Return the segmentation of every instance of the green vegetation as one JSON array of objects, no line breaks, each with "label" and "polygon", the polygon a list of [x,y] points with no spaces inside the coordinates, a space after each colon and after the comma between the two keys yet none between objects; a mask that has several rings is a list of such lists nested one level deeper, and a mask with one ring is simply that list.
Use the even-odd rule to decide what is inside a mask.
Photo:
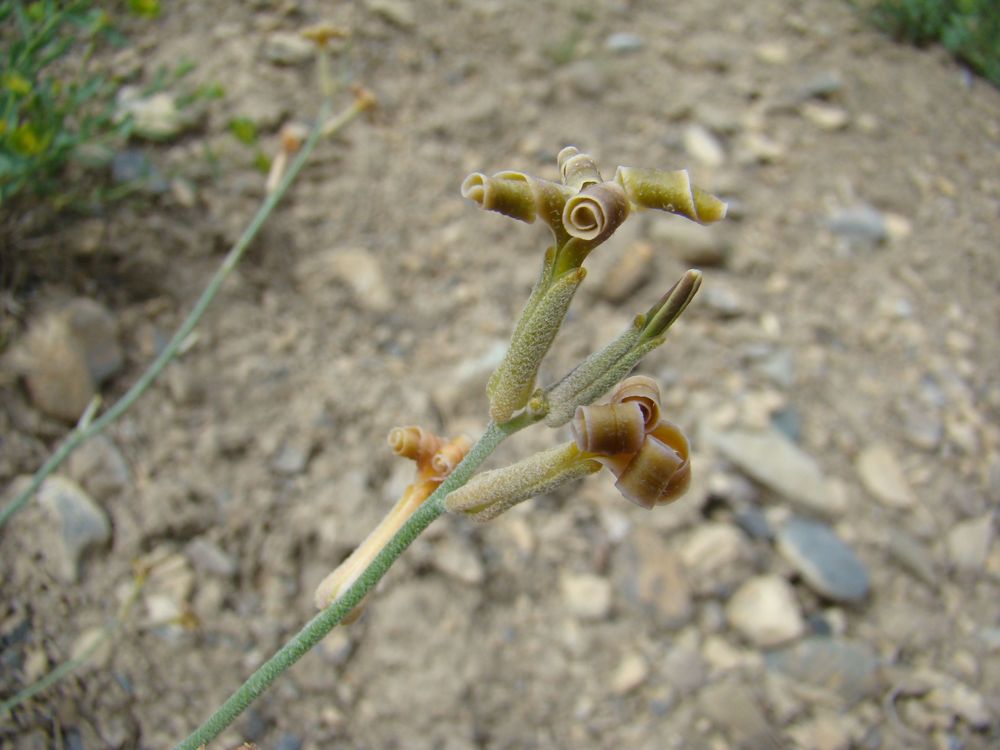
[{"label": "green vegetation", "polygon": [[919,45],[940,42],[953,54],[996,85],[1000,87],[1000,4],[995,0],[880,0],[874,10],[874,19],[879,26],[898,39]]}]

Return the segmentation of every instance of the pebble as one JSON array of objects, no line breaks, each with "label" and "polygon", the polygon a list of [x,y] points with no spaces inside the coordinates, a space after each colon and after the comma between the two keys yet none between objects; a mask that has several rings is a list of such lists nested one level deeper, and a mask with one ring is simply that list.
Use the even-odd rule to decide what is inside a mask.
[{"label": "pebble", "polygon": [[123,363],[123,355],[118,340],[118,326],[114,317],[104,306],[93,300],[80,298],[71,301],[62,308],[44,315],[34,322],[14,354],[13,363],[25,380],[29,394],[35,406],[48,415],[67,421],[77,421],[93,397],[99,384],[120,370]]},{"label": "pebble", "polygon": [[611,583],[605,578],[590,574],[565,574],[560,581],[560,586],[563,598],[569,612],[578,619],[585,621],[598,621],[606,619],[610,615],[612,603],[612,590]]},{"label": "pebble", "polygon": [[143,151],[136,149],[126,149],[115,154],[112,159],[111,166],[112,178],[116,184],[139,188],[148,193],[157,195],[165,193],[169,187],[169,183],[164,175]]},{"label": "pebble", "polygon": [[278,31],[268,35],[262,46],[262,53],[265,59],[274,64],[291,66],[298,65],[308,62],[314,58],[316,51],[316,47],[312,42],[293,32]]},{"label": "pebble", "polygon": [[903,509],[913,508],[917,503],[917,498],[893,452],[887,444],[876,443],[868,446],[856,457],[855,466],[864,487],[873,497],[888,507]]},{"label": "pebble", "polygon": [[850,120],[848,113],[844,109],[832,105],[813,102],[806,102],[801,106],[800,110],[804,118],[821,129],[828,131],[834,131],[846,128]]},{"label": "pebble", "polygon": [[607,73],[591,59],[583,59],[574,61],[565,67],[559,75],[564,79],[575,92],[580,95],[593,98],[601,98],[609,89]]},{"label": "pebble", "polygon": [[947,532],[946,545],[949,559],[957,570],[967,572],[980,572],[986,567],[994,534],[994,512],[990,511],[982,516],[957,523]]},{"label": "pebble", "polygon": [[99,499],[105,499],[125,490],[132,483],[132,472],[126,459],[112,440],[106,434],[98,434],[87,440],[74,451],[67,460],[66,471],[69,476],[83,486],[89,494]]},{"label": "pebble", "polygon": [[829,527],[820,523],[792,517],[778,528],[776,542],[778,550],[802,576],[805,582],[814,590],[821,595],[838,602],[857,602],[863,600],[869,592],[869,578],[866,568],[849,547],[837,537]]},{"label": "pebble", "polygon": [[805,622],[793,589],[784,578],[772,575],[752,577],[742,585],[729,600],[726,610],[730,625],[756,646],[769,649],[800,637],[805,633]]},{"label": "pebble", "polygon": [[666,655],[661,664],[661,669],[665,680],[682,694],[689,694],[698,690],[704,685],[708,675],[707,666],[699,653],[695,650],[682,646],[674,646]]},{"label": "pebble", "polygon": [[989,704],[983,696],[967,685],[943,673],[930,670],[923,670],[912,676],[916,681],[925,685],[928,690],[924,696],[924,702],[932,707],[946,712],[961,719],[977,730],[985,729],[991,725],[993,717]]},{"label": "pebble", "polygon": [[901,566],[915,577],[933,588],[937,586],[938,580],[934,557],[927,548],[918,541],[897,527],[890,527],[888,532],[887,549],[892,558],[898,562]]},{"label": "pebble", "polygon": [[710,591],[722,583],[731,583],[734,577],[742,576],[743,569],[752,556],[749,544],[739,528],[731,524],[720,522],[706,522],[696,528],[689,538],[680,547],[680,557],[689,578],[696,591]]},{"label": "pebble", "polygon": [[782,388],[787,389],[793,385],[795,380],[794,355],[791,349],[781,348],[766,357],[755,368],[775,384]]},{"label": "pebble", "polygon": [[841,209],[831,214],[827,221],[827,226],[834,234],[847,240],[852,243],[873,245],[885,242],[888,237],[888,229],[883,215],[876,208],[865,204]]},{"label": "pebble", "polygon": [[691,157],[702,164],[709,167],[717,167],[723,164],[726,157],[724,148],[717,138],[706,128],[698,124],[691,124],[685,131],[683,137],[684,148]]},{"label": "pebble", "polygon": [[176,137],[193,122],[193,116],[181,110],[174,95],[164,91],[145,96],[138,86],[123,86],[119,91],[117,99],[118,116],[123,118],[131,115],[134,134],[139,137],[155,141],[167,141]]},{"label": "pebble", "polygon": [[797,87],[796,92],[797,97],[802,99],[813,98],[827,99],[831,97],[843,88],[843,80],[841,74],[833,69],[821,72],[810,78]]},{"label": "pebble", "polygon": [[787,647],[768,652],[764,659],[767,667],[795,681],[824,691],[848,704],[852,704],[877,692],[879,685],[879,663],[877,655],[873,648],[864,642],[821,637],[812,637]]},{"label": "pebble", "polygon": [[719,227],[699,225],[685,220],[672,219],[653,222],[649,228],[654,251],[676,255],[687,264],[699,267],[717,267],[725,264],[731,251],[731,244]]},{"label": "pebble", "polygon": [[793,503],[811,511],[828,515],[837,515],[845,510],[846,499],[836,493],[814,459],[775,428],[760,431],[745,431],[737,430],[722,432],[708,431],[705,437],[728,459],[753,479],[777,492]]},{"label": "pebble", "polygon": [[602,275],[600,294],[603,298],[613,303],[621,303],[628,299],[652,277],[653,247],[649,242],[640,241],[633,244],[625,254],[621,256],[620,261],[614,264],[607,274]]},{"label": "pebble", "polygon": [[369,11],[398,27],[404,29],[413,29],[416,25],[417,17],[413,5],[405,0],[366,0],[365,5]]},{"label": "pebble", "polygon": [[298,440],[291,440],[284,443],[271,460],[271,468],[275,473],[285,476],[296,476],[303,473],[308,465],[312,451],[312,447],[308,441]]},{"label": "pebble", "polygon": [[370,251],[358,247],[323,251],[309,256],[299,263],[295,270],[296,277],[303,291],[308,294],[323,294],[332,283],[344,283],[351,291],[357,304],[364,309],[374,312],[384,312],[390,308],[393,298],[379,263]]},{"label": "pebble", "polygon": [[729,682],[722,682],[705,687],[698,696],[698,704],[701,712],[717,726],[728,734],[735,747],[755,748],[755,750],[779,750],[783,747],[778,734],[771,726],[750,689],[742,685]]},{"label": "pebble", "polygon": [[736,288],[723,281],[716,280],[700,292],[700,299],[716,316],[726,319],[735,318],[746,314],[747,310],[746,303]]},{"label": "pebble", "polygon": [[106,669],[111,660],[113,653],[114,637],[108,637],[105,627],[95,626],[83,631],[74,642],[71,648],[70,655],[70,660],[79,660],[84,659],[83,663],[74,670],[96,671]]},{"label": "pebble", "polygon": [[[45,555],[51,555],[60,577],[67,583],[74,583],[78,580],[81,559],[89,550],[107,544],[111,537],[111,524],[106,514],[86,493],[78,484],[64,477],[53,475],[46,479],[38,493],[39,505],[59,523],[59,535],[53,543],[44,545]],[[38,534],[49,534],[47,526],[39,530]]]},{"label": "pebble", "polygon": [[750,164],[754,163],[769,164],[777,163],[783,160],[787,152],[786,147],[780,142],[759,132],[752,131],[744,133],[740,140],[740,147],[737,161],[742,164]]},{"label": "pebble", "polygon": [[605,41],[605,48],[610,52],[618,54],[625,54],[640,51],[645,46],[645,42],[639,35],[629,32],[616,32],[609,35]]},{"label": "pebble", "polygon": [[224,551],[217,543],[204,537],[197,537],[187,544],[185,553],[196,570],[225,578],[233,576],[237,570],[237,565],[233,558]]},{"label": "pebble", "polygon": [[620,547],[620,556],[623,561],[620,578],[622,592],[630,601],[650,614],[658,625],[668,628],[676,628],[689,621],[693,614],[693,606],[690,589],[679,556],[670,543],[654,530],[643,526],[634,529]]},{"label": "pebble", "polygon": [[472,585],[479,584],[485,580],[485,571],[479,555],[471,544],[450,534],[438,541],[431,559],[435,568],[441,572],[461,582]]},{"label": "pebble", "polygon": [[625,655],[616,669],[611,679],[611,687],[614,693],[621,695],[625,695],[635,690],[643,684],[648,678],[650,671],[648,661],[639,653],[633,652]]}]

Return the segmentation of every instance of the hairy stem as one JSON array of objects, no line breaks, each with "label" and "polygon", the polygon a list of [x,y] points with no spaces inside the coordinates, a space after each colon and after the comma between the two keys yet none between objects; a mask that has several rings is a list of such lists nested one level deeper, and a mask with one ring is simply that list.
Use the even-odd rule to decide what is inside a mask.
[{"label": "hairy stem", "polygon": [[435,520],[445,512],[444,500],[448,493],[467,482],[474,472],[505,438],[539,420],[531,415],[524,414],[500,425],[490,422],[484,433],[457,467],[387,543],[351,586],[329,606],[318,614],[244,682],[242,686],[192,734],[176,746],[175,750],[196,750],[219,735],[286,670],[317,644],[346,616],[353,610],[386,573],[406,548]]},{"label": "hairy stem", "polygon": [[361,103],[355,103],[336,118],[328,121],[331,108],[330,100],[324,100],[309,136],[275,190],[268,195],[243,233],[230,250],[197,301],[194,307],[164,349],[131,388],[101,416],[87,425],[81,425],[71,432],[59,447],[35,474],[26,488],[0,511],[0,527],[25,506],[44,481],[79,445],[102,431],[121,416],[149,387],[175,357],[185,341],[200,321],[225,280],[237,264],[275,207],[286,193],[308,159],[321,135],[328,135],[344,126],[365,108]]}]

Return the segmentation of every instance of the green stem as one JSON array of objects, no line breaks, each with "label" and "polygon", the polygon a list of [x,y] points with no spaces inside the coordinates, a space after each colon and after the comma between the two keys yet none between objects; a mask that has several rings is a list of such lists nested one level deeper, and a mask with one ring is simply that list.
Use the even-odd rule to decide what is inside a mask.
[{"label": "green stem", "polygon": [[465,483],[501,442],[514,433],[539,420],[533,415],[522,414],[500,425],[490,422],[484,433],[454,470],[379,552],[354,583],[328,607],[313,618],[290,640],[249,677],[235,693],[192,734],[176,746],[175,750],[196,750],[219,735],[286,670],[317,644],[348,614],[356,607],[385,574],[406,548],[435,520],[445,512],[444,500],[448,493]]},{"label": "green stem", "polygon": [[0,512],[0,528],[29,501],[44,481],[69,455],[77,447],[91,437],[99,433],[116,420],[141,396],[174,358],[187,338],[198,324],[225,280],[234,268],[299,173],[322,135],[328,135],[346,124],[364,109],[358,104],[352,105],[335,119],[328,122],[331,106],[330,100],[324,100],[309,136],[275,190],[268,194],[255,216],[226,256],[187,317],[166,346],[134,385],[100,417],[87,426],[79,427],[69,434],[66,439],[35,474],[26,488]]}]

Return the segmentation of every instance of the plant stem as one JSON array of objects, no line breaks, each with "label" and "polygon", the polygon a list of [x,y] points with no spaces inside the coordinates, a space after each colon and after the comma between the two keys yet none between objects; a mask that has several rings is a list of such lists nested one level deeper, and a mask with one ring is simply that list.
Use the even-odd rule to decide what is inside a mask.
[{"label": "plant stem", "polygon": [[306,624],[298,633],[251,675],[235,693],[192,734],[176,746],[175,750],[196,750],[219,735],[279,676],[326,636],[342,619],[354,609],[385,574],[406,548],[435,520],[445,512],[444,500],[448,493],[467,482],[474,472],[502,441],[515,432],[539,420],[532,415],[522,415],[500,425],[490,422],[484,433],[454,470],[435,491],[416,511],[380,551],[358,578],[340,597]]},{"label": "plant stem", "polygon": [[88,425],[77,426],[35,474],[26,489],[0,511],[0,528],[27,503],[48,476],[82,443],[102,431],[121,416],[147,389],[175,357],[185,341],[200,321],[225,280],[234,268],[301,170],[321,136],[330,135],[344,126],[365,109],[357,102],[334,119],[330,121],[331,101],[324,99],[310,134],[274,191],[269,193],[246,229],[230,250],[197,301],[194,307],[166,346],[133,386],[101,416]]}]

